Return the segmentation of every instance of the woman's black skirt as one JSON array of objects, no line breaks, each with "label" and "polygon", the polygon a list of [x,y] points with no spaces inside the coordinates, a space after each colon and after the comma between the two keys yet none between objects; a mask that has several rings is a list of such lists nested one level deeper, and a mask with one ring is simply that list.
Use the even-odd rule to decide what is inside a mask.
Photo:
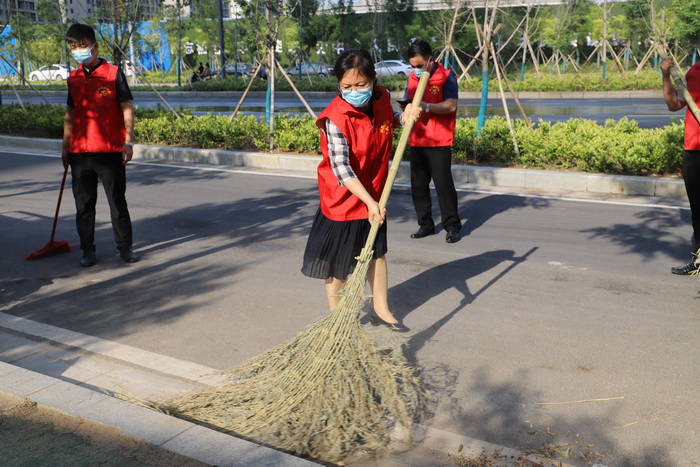
[{"label": "woman's black skirt", "polygon": [[[359,255],[369,235],[371,226],[367,219],[348,221],[334,221],[326,217],[319,208],[314,220],[304,253],[303,264],[301,271],[306,276],[322,279],[334,278],[345,280],[354,270]],[[387,253],[387,225],[385,221],[381,226],[374,244],[374,251],[373,258],[380,258]]]}]

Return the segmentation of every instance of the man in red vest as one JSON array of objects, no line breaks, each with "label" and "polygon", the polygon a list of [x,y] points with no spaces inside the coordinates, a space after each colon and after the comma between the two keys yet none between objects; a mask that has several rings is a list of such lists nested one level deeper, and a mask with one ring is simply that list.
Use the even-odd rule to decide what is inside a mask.
[{"label": "man in red vest", "polygon": [[442,226],[446,232],[446,243],[454,243],[460,240],[461,221],[458,213],[457,196],[451,171],[451,147],[453,143],[458,99],[458,85],[454,74],[435,61],[429,43],[419,39],[411,44],[407,53],[408,61],[415,69],[409,74],[406,98],[412,99],[416,91],[420,76],[425,70],[431,74],[421,105],[422,111],[421,117],[415,124],[409,138],[411,149],[410,155],[412,196],[419,226],[419,230],[412,234],[410,238],[422,238],[435,234],[435,224],[432,217],[432,206],[429,182],[433,180],[441,212]]},{"label": "man in red vest", "polygon": [[[690,260],[687,264],[671,268],[672,274],[683,275],[691,274],[699,269],[696,261],[700,252],[700,124],[689,108],[687,108],[685,117],[684,140],[684,159],[682,172],[691,212],[691,219],[693,230],[693,248]],[[673,59],[669,57],[662,60],[659,66],[662,73],[662,78],[664,98],[669,110],[677,111],[688,106],[682,93],[676,91],[671,80],[670,69],[675,66]],[[700,61],[689,69],[685,76],[688,90],[696,103],[700,103]]]},{"label": "man in red vest", "polygon": [[114,237],[120,257],[128,263],[138,262],[141,258],[132,251],[132,226],[125,196],[126,186],[126,175],[125,166],[133,157],[133,118],[132,95],[123,72],[119,67],[111,65],[98,56],[99,48],[93,28],[83,24],[74,24],[68,30],[65,37],[73,57],[79,65],[70,75],[67,82],[69,90],[64,125],[62,157],[64,167],[71,166],[72,186],[77,211],[76,222],[82,251],[81,266],[88,267],[93,266],[96,260],[94,238],[98,178],[102,182],[110,208]]}]

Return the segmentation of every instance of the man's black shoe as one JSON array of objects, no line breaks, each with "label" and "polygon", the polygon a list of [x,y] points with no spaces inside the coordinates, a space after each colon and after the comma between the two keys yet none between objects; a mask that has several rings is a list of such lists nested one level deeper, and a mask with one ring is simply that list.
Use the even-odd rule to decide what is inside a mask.
[{"label": "man's black shoe", "polygon": [[83,255],[79,263],[81,267],[90,267],[94,265],[96,260],[95,250],[86,250],[88,251],[83,251]]},{"label": "man's black shoe", "polygon": [[681,266],[671,268],[671,273],[678,275],[689,275],[699,270],[700,266],[696,265],[693,259],[693,261]]},{"label": "man's black shoe", "polygon": [[426,237],[435,234],[435,230],[433,226],[433,228],[424,227],[420,227],[417,231],[412,234],[411,233],[411,238],[418,239]]},{"label": "man's black shoe", "polygon": [[119,249],[119,254],[120,256],[125,262],[130,263],[135,263],[141,260],[140,256],[135,253],[129,248],[125,248],[123,249]]},{"label": "man's black shoe", "polygon": [[454,243],[458,242],[461,238],[460,231],[456,229],[452,229],[447,231],[446,238],[446,242],[449,243]]}]

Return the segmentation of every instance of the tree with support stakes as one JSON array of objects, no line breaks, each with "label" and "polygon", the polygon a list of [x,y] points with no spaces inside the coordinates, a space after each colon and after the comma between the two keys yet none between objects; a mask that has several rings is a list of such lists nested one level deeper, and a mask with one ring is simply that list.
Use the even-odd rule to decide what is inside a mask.
[{"label": "tree with support stakes", "polygon": [[[315,114],[276,58],[278,34],[281,22],[289,17],[283,5],[272,0],[262,0],[262,3],[254,2],[242,4],[243,12],[252,21],[258,44],[265,50],[265,54],[242,95],[236,107],[230,117],[230,121],[236,116],[242,104],[247,96],[254,81],[260,73],[263,66],[267,66],[268,70],[266,105],[266,113],[269,117],[268,120],[270,135],[269,149],[275,148],[272,136],[274,129],[274,120],[275,78],[277,71],[285,78],[304,105],[308,113],[315,118]],[[264,6],[264,13],[260,12],[260,6]]]},{"label": "tree with support stakes", "polygon": [[[660,11],[660,16],[657,12],[656,4],[652,1],[649,8],[647,9],[648,17],[645,17],[642,12],[641,16],[644,20],[650,45],[657,44],[667,45],[671,30],[666,21],[666,0],[661,0]],[[657,47],[650,46],[638,65],[635,71],[635,75],[639,73],[647,64],[653,58],[653,69],[657,69],[659,58]]]},{"label": "tree with support stakes", "polygon": [[[461,62],[460,55],[454,45],[454,40],[455,34],[460,32],[466,26],[466,22],[463,21],[463,17],[468,14],[468,11],[462,8],[463,4],[463,0],[459,0],[456,4],[451,18],[446,15],[441,15],[441,21],[439,22],[441,35],[443,36],[444,46],[436,59],[439,62],[449,62],[450,57],[455,61],[459,68],[461,74],[457,76],[472,80],[468,73],[468,67]],[[455,72],[458,70],[452,70]]]},{"label": "tree with support stakes", "polygon": [[610,21],[610,11],[612,7],[606,0],[600,7],[602,16],[599,40],[597,45],[586,60],[578,70],[577,75],[581,73],[590,62],[593,57],[596,57],[601,66],[601,77],[603,80],[607,78],[607,62],[608,54],[612,57],[622,76],[626,76],[625,69],[619,56],[616,52],[609,39],[610,35],[609,29]]},{"label": "tree with support stakes", "polygon": [[549,66],[550,73],[556,72],[560,77],[562,72],[566,72],[568,63],[577,68],[576,61],[572,59],[572,55],[576,50],[576,45],[584,39],[581,29],[587,28],[587,21],[590,10],[588,3],[574,0],[555,7],[550,10],[552,14],[543,24],[541,30],[543,41],[552,49],[552,53],[543,64]]},{"label": "tree with support stakes", "polygon": [[[481,131],[485,123],[486,117],[486,112],[488,97],[489,73],[489,61],[490,45],[494,32],[494,27],[498,9],[499,0],[496,0],[490,10],[487,0],[484,7],[484,17],[483,34],[480,34],[482,44],[480,48],[481,54],[482,71],[481,76],[481,96],[480,105],[477,123],[477,136],[481,137]],[[474,15],[474,23],[476,28],[478,28],[478,23]]]}]

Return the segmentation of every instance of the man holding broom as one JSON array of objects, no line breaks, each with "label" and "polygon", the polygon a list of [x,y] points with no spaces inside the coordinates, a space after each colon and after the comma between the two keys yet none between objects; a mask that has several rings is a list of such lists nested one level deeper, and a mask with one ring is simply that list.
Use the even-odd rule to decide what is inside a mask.
[{"label": "man holding broom", "polygon": [[[691,211],[691,217],[693,232],[693,248],[690,260],[687,264],[671,268],[671,273],[679,275],[689,275],[700,269],[700,265],[696,263],[700,247],[700,124],[691,109],[682,93],[676,91],[671,80],[671,68],[675,66],[673,58],[669,57],[661,61],[659,67],[662,73],[664,99],[670,111],[677,111],[687,106],[685,121],[683,177]],[[700,102],[700,61],[690,68],[685,76],[688,91],[694,102]]]},{"label": "man holding broom", "polygon": [[93,27],[82,24],[73,24],[67,31],[65,39],[71,50],[72,57],[79,63],[78,68],[72,71],[67,81],[69,92],[65,117],[62,151],[63,167],[71,166],[72,186],[77,211],[76,222],[83,254],[79,264],[83,267],[93,266],[96,260],[94,238],[98,178],[102,181],[110,208],[114,237],[120,257],[129,264],[139,261],[140,257],[132,251],[132,226],[125,196],[126,186],[126,165],[133,157],[133,98],[122,70],[99,57],[99,48]]},{"label": "man holding broom", "polygon": [[458,100],[458,83],[453,72],[446,69],[434,59],[432,49],[426,41],[417,38],[408,48],[407,55],[409,63],[413,66],[413,70],[409,75],[405,98],[413,99],[421,74],[427,71],[431,76],[421,104],[422,113],[421,118],[417,121],[409,138],[411,149],[411,192],[419,226],[417,231],[410,238],[418,239],[435,234],[435,225],[432,215],[430,184],[432,178],[435,187],[441,213],[442,226],[446,233],[446,243],[457,243],[460,239],[461,222],[458,212],[457,195],[451,171],[452,154],[451,149],[454,138]]}]

